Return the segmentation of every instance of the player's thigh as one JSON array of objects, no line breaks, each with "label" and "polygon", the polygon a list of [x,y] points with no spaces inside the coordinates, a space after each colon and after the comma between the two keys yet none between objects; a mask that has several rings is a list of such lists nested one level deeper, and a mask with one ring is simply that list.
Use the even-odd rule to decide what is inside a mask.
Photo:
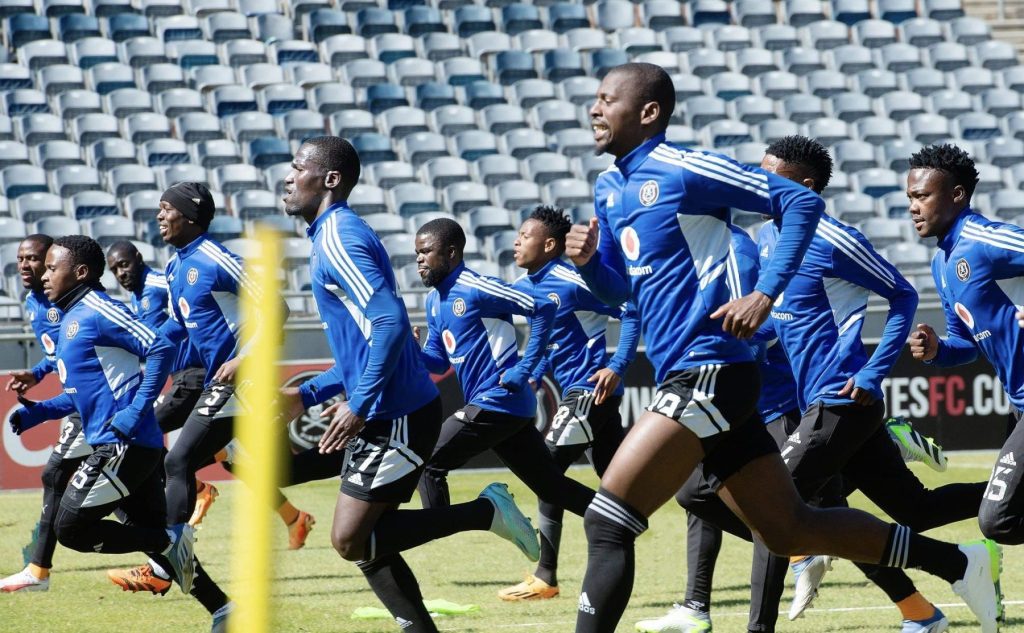
[{"label": "player's thigh", "polygon": [[779,539],[786,538],[799,529],[806,507],[798,494],[788,471],[778,453],[763,455],[751,461],[725,480],[718,493],[727,506],[758,536],[766,543],[777,543]]},{"label": "player's thigh", "polygon": [[189,368],[176,373],[172,378],[171,388],[165,393],[159,396],[153,412],[163,433],[167,433],[182,428],[188,419],[204,391],[203,384],[205,370],[193,368]]},{"label": "player's thigh", "polygon": [[905,463],[899,450],[892,441],[888,433],[883,427],[879,427],[865,442],[843,470],[843,478],[858,489],[890,516],[899,517],[901,507],[914,506],[921,501],[927,490],[923,484]]},{"label": "player's thigh", "polygon": [[447,419],[441,427],[437,441],[428,465],[430,470],[450,471],[463,466],[469,459],[499,444],[516,433],[525,425],[531,424],[529,419],[485,410],[475,405],[466,405]]},{"label": "player's thigh", "polygon": [[158,468],[152,470],[138,485],[130,494],[122,499],[119,506],[126,524],[150,527],[163,527],[167,525],[166,504],[163,483],[162,470]]},{"label": "player's thigh", "polygon": [[127,497],[146,483],[151,477],[159,483],[159,468],[160,449],[118,444],[104,444],[96,447],[93,453],[86,458],[72,476],[60,501],[62,508],[73,512],[83,519],[100,519],[107,515]]}]

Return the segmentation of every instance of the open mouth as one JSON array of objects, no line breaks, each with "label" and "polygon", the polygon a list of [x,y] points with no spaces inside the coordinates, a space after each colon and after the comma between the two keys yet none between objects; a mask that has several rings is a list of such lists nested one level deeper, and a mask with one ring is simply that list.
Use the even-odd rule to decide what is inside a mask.
[{"label": "open mouth", "polygon": [[609,129],[607,125],[603,123],[592,123],[592,129],[595,140],[599,140],[607,135],[609,131]]}]

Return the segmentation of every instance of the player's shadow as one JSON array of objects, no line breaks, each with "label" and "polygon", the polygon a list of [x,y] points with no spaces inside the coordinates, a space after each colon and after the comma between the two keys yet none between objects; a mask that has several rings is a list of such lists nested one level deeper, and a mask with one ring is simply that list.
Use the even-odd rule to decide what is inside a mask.
[{"label": "player's shadow", "polygon": [[286,575],[276,577],[276,581],[292,581],[315,580],[334,580],[346,578],[353,578],[357,576],[354,574],[350,574],[338,573],[328,574]]}]

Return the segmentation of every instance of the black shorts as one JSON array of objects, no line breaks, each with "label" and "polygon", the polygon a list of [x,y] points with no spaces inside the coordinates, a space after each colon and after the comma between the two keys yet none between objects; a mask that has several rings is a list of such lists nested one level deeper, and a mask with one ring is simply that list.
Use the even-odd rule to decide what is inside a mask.
[{"label": "black shorts", "polygon": [[571,390],[559,403],[551,423],[549,431],[545,437],[545,442],[549,448],[578,445],[592,446],[596,434],[607,424],[617,424],[621,426],[621,416],[619,410],[622,398],[618,396],[607,397],[600,405],[594,404],[594,392],[580,390]]},{"label": "black shorts", "polygon": [[242,412],[241,405],[238,398],[235,384],[214,381],[204,388],[197,399],[194,407],[189,413],[186,424],[202,424],[208,427],[215,421],[227,418],[233,418]]},{"label": "black shorts", "polygon": [[152,478],[161,461],[161,449],[115,443],[95,446],[93,451],[80,465],[71,478],[61,500],[61,506],[72,512],[91,511],[104,516],[123,500]]},{"label": "black shorts", "polygon": [[93,449],[86,441],[80,415],[75,411],[61,422],[61,431],[53,452],[60,455],[63,460],[82,459],[92,453]]},{"label": "black shorts", "polygon": [[778,447],[766,428],[757,410],[760,387],[760,373],[756,363],[710,364],[670,373],[667,378],[658,388],[646,410],[671,418],[698,436],[705,454],[702,464],[704,475],[715,489],[744,466],[759,457],[779,451]]},{"label": "black shorts", "polygon": [[204,390],[204,384],[206,373],[205,368],[190,367],[171,374],[171,385],[168,391],[158,397],[155,404],[154,413],[158,424],[162,432],[167,433],[182,428],[195,407]]},{"label": "black shorts", "polygon": [[348,496],[369,502],[403,503],[409,501],[415,491],[422,471],[436,444],[442,423],[442,404],[439,396],[428,404],[401,418],[390,420],[384,419],[368,420],[363,430],[346,446],[344,463],[341,473],[341,491]]}]

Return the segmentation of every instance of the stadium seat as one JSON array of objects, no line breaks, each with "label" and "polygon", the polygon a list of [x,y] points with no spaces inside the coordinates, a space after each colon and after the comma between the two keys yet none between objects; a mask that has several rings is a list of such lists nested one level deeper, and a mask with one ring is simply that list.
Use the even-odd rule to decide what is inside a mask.
[{"label": "stadium seat", "polygon": [[157,189],[157,181],[155,172],[150,168],[139,165],[124,164],[112,167],[107,174],[107,189],[120,199],[136,191]]},{"label": "stadium seat", "polygon": [[610,46],[625,51],[627,55],[634,56],[659,51],[662,47],[656,32],[646,28],[636,27],[612,32],[609,37]]},{"label": "stadium seat", "polygon": [[237,39],[248,39],[252,37],[247,17],[239,13],[227,11],[210,14],[203,19],[204,30],[208,39],[217,44]]},{"label": "stadium seat", "polygon": [[749,95],[750,96],[741,97],[731,102],[728,106],[730,117],[749,125],[753,125],[765,120],[774,118],[776,116],[775,107],[775,101],[766,97],[761,96]]},{"label": "stadium seat", "polygon": [[555,2],[548,7],[546,27],[559,34],[567,33],[573,29],[590,27],[590,22],[584,5],[570,2]]},{"label": "stadium seat", "polygon": [[288,142],[278,137],[265,137],[252,140],[247,147],[247,162],[260,169],[265,169],[273,164],[291,162],[292,152]]},{"label": "stadium seat", "polygon": [[390,109],[409,105],[406,95],[405,89],[395,84],[385,83],[378,83],[367,87],[367,105],[368,109],[371,113],[376,115]]},{"label": "stadium seat", "polygon": [[892,43],[881,48],[878,52],[878,67],[896,73],[906,72],[923,66],[921,49],[906,43]]},{"label": "stadium seat", "polygon": [[169,119],[163,115],[147,112],[138,112],[130,114],[123,119],[122,136],[135,143],[139,144],[152,139],[171,137],[171,127]]},{"label": "stadium seat", "polygon": [[922,96],[916,93],[904,91],[896,91],[887,93],[880,98],[882,110],[887,116],[895,121],[902,121],[914,115],[922,114],[926,111],[925,100]]},{"label": "stadium seat", "polygon": [[875,155],[875,145],[861,141],[849,140],[838,142],[833,148],[835,164],[841,170],[850,174],[866,169],[878,167]]},{"label": "stadium seat", "polygon": [[[513,264],[514,244],[518,238],[518,234],[516,230],[507,230],[493,233],[489,235],[485,243],[487,249],[499,266],[507,266]],[[539,201],[531,204],[539,204]]]},{"label": "stadium seat", "polygon": [[93,215],[79,216],[86,220],[82,223],[90,236],[98,242],[101,247],[105,250],[115,242],[123,240],[130,240],[135,238],[135,226],[131,219],[122,216],[105,214],[97,216]]},{"label": "stadium seat", "polygon": [[471,163],[475,179],[479,180],[489,187],[493,187],[507,181],[517,180],[521,178],[520,167],[520,162],[512,156],[500,154],[484,155]]},{"label": "stadium seat", "polygon": [[[609,154],[596,155],[588,154],[575,159],[578,163],[577,174],[592,184],[596,181],[597,176],[608,168],[613,163],[613,157]],[[671,142],[679,142],[670,135],[666,138]]]},{"label": "stadium seat", "polygon": [[877,145],[885,142],[891,140],[899,139],[901,136],[898,129],[898,125],[889,118],[874,116],[860,119],[854,123],[854,127],[860,140]]},{"label": "stadium seat", "polygon": [[13,165],[24,164],[29,164],[30,162],[28,147],[23,143],[15,141],[0,141],[0,169]]},{"label": "stadium seat", "polygon": [[1019,190],[1009,189],[1002,189],[989,193],[990,204],[995,215],[1006,221],[1010,221],[1024,214],[1024,198],[1021,198]]},{"label": "stadium seat", "polygon": [[190,15],[175,15],[156,18],[154,28],[156,37],[166,42],[194,39],[203,39],[203,32],[198,18]]},{"label": "stadium seat", "polygon": [[392,147],[389,139],[378,133],[361,133],[349,139],[358,153],[363,164],[371,164],[376,162],[397,160],[397,156]]},{"label": "stadium seat", "polygon": [[150,35],[149,24],[148,19],[142,15],[130,13],[120,13],[109,18],[107,22],[107,34],[110,39],[118,43],[137,37],[145,37]]},{"label": "stadium seat", "polygon": [[476,33],[497,30],[490,8],[474,5],[466,5],[456,8],[453,14],[453,30],[460,38],[467,38]]},{"label": "stadium seat", "polygon": [[454,151],[457,156],[468,161],[473,161],[485,155],[498,152],[496,137],[490,133],[478,130],[466,130],[457,133],[452,139]]},{"label": "stadium seat", "polygon": [[540,12],[535,6],[525,4],[513,3],[502,7],[500,13],[501,17],[502,31],[513,36],[519,33],[527,30],[544,28],[541,19]]},{"label": "stadium seat", "polygon": [[[470,163],[460,158],[449,156],[439,156],[425,162],[420,168],[423,181],[439,190],[453,183],[471,181]],[[378,186],[386,186],[378,182]],[[400,184],[398,181],[392,184]]]},{"label": "stadium seat", "polygon": [[347,34],[340,34],[327,37],[319,45],[323,61],[334,67],[338,67],[353,61],[368,58],[366,43],[362,36]]},{"label": "stadium seat", "polygon": [[923,0],[921,13],[925,16],[935,20],[943,21],[947,21],[962,17],[964,16],[964,11],[961,4],[961,0]]},{"label": "stadium seat", "polygon": [[234,164],[232,165],[221,165],[211,170],[211,185],[225,195],[229,196],[234,193],[250,189],[262,189],[263,180],[258,169],[252,165],[242,164]]},{"label": "stadium seat", "polygon": [[570,158],[594,152],[594,147],[592,133],[589,129],[575,128],[571,128],[558,131],[553,135],[554,147],[557,152]]},{"label": "stadium seat", "polygon": [[824,145],[831,146],[836,144],[842,141],[851,139],[850,130],[848,124],[835,118],[825,117],[821,117],[807,122],[804,126],[806,131],[805,135],[809,137],[817,140]]},{"label": "stadium seat", "polygon": [[777,100],[783,98],[788,95],[800,92],[799,79],[796,75],[783,71],[772,71],[762,74],[755,78],[755,94],[759,94]]},{"label": "stadium seat", "polygon": [[851,27],[859,22],[871,19],[872,16],[869,4],[867,0],[832,0],[831,4],[832,8],[832,18]]},{"label": "stadium seat", "polygon": [[736,16],[736,20],[740,25],[750,28],[773,24],[777,22],[777,18],[774,3],[770,0],[739,0],[732,5]]},{"label": "stadium seat", "polygon": [[496,187],[494,192],[495,200],[502,208],[512,211],[528,205],[534,205],[541,204],[541,192],[538,184],[525,180],[510,180],[499,183]]},{"label": "stadium seat", "polygon": [[99,21],[95,16],[78,13],[71,13],[60,16],[57,20],[57,32],[60,40],[66,43],[71,43],[84,38],[93,37],[99,37],[101,34]]},{"label": "stadium seat", "polygon": [[388,235],[396,234],[405,232],[406,222],[402,217],[395,214],[387,213],[375,213],[361,216],[378,236],[382,238]]},{"label": "stadium seat", "polygon": [[120,127],[118,119],[111,115],[100,113],[90,113],[76,117],[72,120],[71,131],[73,140],[77,140],[80,145],[87,146],[99,140],[106,138],[116,138],[120,136]]},{"label": "stadium seat", "polygon": [[141,72],[141,87],[152,94],[156,94],[171,90],[188,88],[188,80],[183,70],[179,65],[169,64],[156,64],[144,67]]},{"label": "stadium seat", "polygon": [[593,203],[593,191],[588,181],[571,178],[565,178],[552,181],[543,187],[543,198],[549,204],[561,208],[569,208],[575,206]]},{"label": "stadium seat", "polygon": [[1016,50],[1014,46],[1004,41],[989,40],[973,45],[973,52],[976,64],[986,69],[993,70],[1000,70],[1018,65],[1018,60]]},{"label": "stadium seat", "polygon": [[477,129],[476,116],[474,110],[467,106],[451,105],[438,108],[429,113],[429,123],[432,130],[445,136],[452,136],[458,132]]},{"label": "stadium seat", "polygon": [[[85,165],[80,148],[77,144],[64,140],[54,140],[41,143],[33,147],[35,156],[33,163],[47,170],[53,170],[63,166],[72,165]],[[0,153],[0,164],[3,164],[3,157]]]},{"label": "stadium seat", "polygon": [[991,39],[991,30],[989,26],[985,21],[975,17],[962,17],[947,22],[947,27],[950,41],[969,46],[988,41]]},{"label": "stadium seat", "polygon": [[[863,220],[860,225],[860,230],[878,252],[894,245],[903,243],[908,236],[903,227],[907,226],[907,222],[890,217],[874,217]],[[904,194],[903,198],[905,207],[906,198]]]},{"label": "stadium seat", "polygon": [[417,181],[416,173],[413,167],[408,163],[400,161],[385,161],[368,166],[367,170],[364,172],[367,180],[371,184],[384,188],[389,188],[405,182],[413,182]]},{"label": "stadium seat", "polygon": [[[269,216],[280,216],[280,198],[273,192],[260,189],[249,189],[242,191],[237,191],[230,196],[230,207],[238,217],[244,220],[265,219]],[[286,226],[287,232],[294,232],[294,226]],[[290,223],[290,219],[285,218]]]},{"label": "stadium seat", "polygon": [[419,213],[441,211],[435,191],[433,187],[416,182],[417,183],[404,183],[387,191],[391,201],[391,205],[400,216],[407,217]]},{"label": "stadium seat", "polygon": [[308,12],[303,16],[302,21],[307,35],[312,42],[319,44],[331,36],[352,34],[352,30],[346,13],[338,10],[326,8],[321,8]]},{"label": "stadium seat", "polygon": [[1002,135],[997,118],[989,114],[981,112],[970,112],[956,116],[953,120],[953,131],[957,137],[967,140],[984,140]]},{"label": "stadium seat", "polygon": [[904,191],[904,184],[900,182],[899,176],[896,172],[883,168],[873,168],[861,171],[851,176],[851,180],[857,189],[863,193],[877,199],[892,191]]},{"label": "stadium seat", "polygon": [[802,38],[795,28],[788,24],[770,24],[754,29],[757,42],[761,47],[771,51],[787,50],[795,47],[802,46]]},{"label": "stadium seat", "polygon": [[441,193],[442,208],[456,214],[460,214],[468,212],[472,209],[490,204],[489,188],[481,183],[471,182],[450,183]]},{"label": "stadium seat", "polygon": [[949,138],[951,133],[951,127],[948,119],[939,114],[914,114],[906,120],[906,133],[909,138],[923,145],[933,144]]},{"label": "stadium seat", "polygon": [[826,116],[826,110],[824,101],[822,98],[811,95],[803,94],[794,94],[784,98],[781,103],[781,112],[784,118],[802,124],[815,119],[821,118]]},{"label": "stadium seat", "polygon": [[370,55],[387,64],[391,64],[401,59],[412,58],[416,57],[415,43],[412,37],[404,34],[396,33],[382,33],[371,38],[369,42]]},{"label": "stadium seat", "polygon": [[844,92],[832,95],[829,99],[833,116],[845,122],[850,123],[858,120],[862,118],[875,115],[874,104],[873,100],[865,95],[853,92]]},{"label": "stadium seat", "polygon": [[591,72],[597,79],[602,79],[609,70],[617,66],[628,63],[629,59],[628,55],[622,50],[607,48],[592,50],[590,56],[590,64]]},{"label": "stadium seat", "polygon": [[84,191],[73,195],[68,202],[68,206],[75,218],[92,218],[91,236],[105,248],[120,239],[135,239],[135,223],[130,219],[119,215],[117,200],[113,195],[104,191]]},{"label": "stadium seat", "polygon": [[433,62],[438,62],[464,55],[462,40],[458,35],[445,32],[432,32],[420,37],[417,41],[420,51],[420,55]]},{"label": "stadium seat", "polygon": [[926,96],[948,88],[945,74],[941,71],[931,68],[922,67],[908,71],[904,76],[905,88],[916,93]]},{"label": "stadium seat", "polygon": [[849,29],[846,25],[836,21],[826,20],[819,20],[806,25],[806,31],[805,35],[806,45],[821,50],[829,50],[850,43]]},{"label": "stadium seat", "polygon": [[[494,31],[477,32],[466,40],[466,49],[468,57],[479,59],[486,63],[492,62],[491,58],[497,53],[511,49],[513,45],[512,37],[505,33]],[[526,51],[519,51],[525,53],[530,54]]]},{"label": "stadium seat", "polygon": [[899,82],[895,73],[888,71],[875,69],[862,71],[856,74],[853,79],[853,84],[855,89],[873,98],[880,97],[888,92],[899,90]]},{"label": "stadium seat", "polygon": [[894,24],[886,20],[868,19],[854,24],[852,28],[854,41],[862,46],[875,49],[883,47],[897,42],[897,31]]},{"label": "stadium seat", "polygon": [[871,49],[855,44],[839,46],[827,52],[828,56],[831,60],[830,67],[845,75],[854,75],[863,71],[868,71],[876,68],[875,56]]},{"label": "stadium seat", "polygon": [[552,152],[538,152],[530,155],[525,159],[523,167],[526,179],[543,186],[554,180],[573,177],[569,159],[562,155]]},{"label": "stadium seat", "polygon": [[755,126],[755,138],[766,145],[785,137],[795,135],[801,133],[800,126],[793,122],[780,119],[771,119],[762,121]]},{"label": "stadium seat", "polygon": [[[82,234],[82,229],[78,221],[72,218],[62,215],[62,210],[57,199],[58,205],[55,211],[49,215],[39,216],[36,219],[28,221],[34,225],[31,231],[55,237],[60,237],[68,235]],[[23,197],[19,202],[26,202],[37,195],[42,196],[51,194],[34,194],[32,195]]]},{"label": "stadium seat", "polygon": [[387,213],[389,210],[385,197],[384,191],[380,188],[375,186],[363,184],[360,184],[355,186],[349,196],[348,203],[358,215],[365,215],[379,213]]},{"label": "stadium seat", "polygon": [[443,135],[432,132],[423,131],[410,134],[404,137],[399,145],[403,159],[412,163],[414,168],[418,168],[431,159],[449,155],[447,141]]},{"label": "stadium seat", "polygon": [[419,107],[426,109],[437,107],[436,103],[442,99],[447,103],[455,103],[454,90],[451,86],[435,82],[435,69],[434,64],[427,60],[415,56],[398,60],[388,66],[389,80],[402,86],[417,86],[416,99]]},{"label": "stadium seat", "polygon": [[685,21],[680,4],[672,0],[645,0],[642,5],[643,23],[648,28],[657,31],[663,31],[669,28],[683,26]]},{"label": "stadium seat", "polygon": [[90,164],[101,171],[107,171],[118,165],[127,164],[133,164],[137,163],[136,146],[128,141],[120,138],[106,138],[98,141],[89,146],[88,152]]},{"label": "stadium seat", "polygon": [[22,116],[14,120],[15,135],[27,145],[32,146],[46,141],[66,139],[64,123],[59,117],[46,113],[35,113]]},{"label": "stadium seat", "polygon": [[930,271],[931,254],[926,246],[922,244],[905,242],[891,245],[884,250],[883,257],[891,263],[905,275],[922,275]]},{"label": "stadium seat", "polygon": [[377,7],[367,7],[357,11],[355,15],[354,31],[361,36],[365,38],[369,38],[384,34],[393,34],[398,33],[398,27],[393,14],[391,11]]}]

